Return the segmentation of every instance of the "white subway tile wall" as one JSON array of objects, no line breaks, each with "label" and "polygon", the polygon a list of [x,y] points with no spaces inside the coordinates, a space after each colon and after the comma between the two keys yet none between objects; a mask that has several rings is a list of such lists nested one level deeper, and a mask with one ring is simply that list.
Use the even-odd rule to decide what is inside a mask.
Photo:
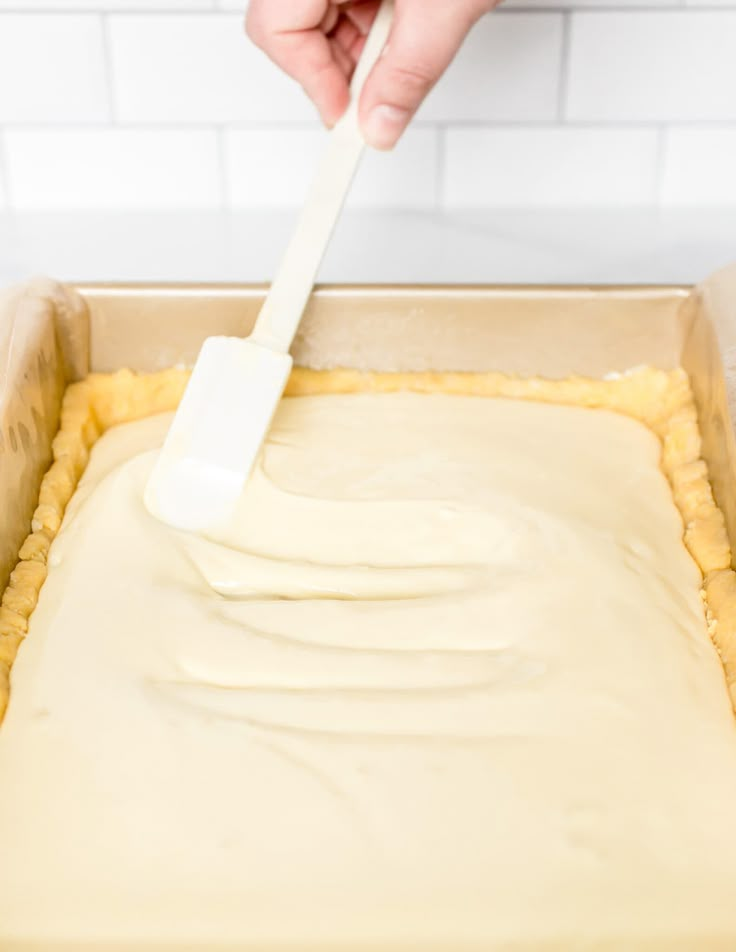
[{"label": "white subway tile wall", "polygon": [[455,127],[447,131],[445,203],[450,207],[499,206],[598,206],[647,204],[654,192],[658,157],[658,133],[649,130],[573,128],[486,129]]},{"label": "white subway tile wall", "polygon": [[484,17],[469,36],[460,54],[450,66],[442,80],[430,94],[418,115],[418,119],[441,123],[476,121],[480,122],[501,121],[555,120],[557,113],[563,42],[563,17],[560,13],[505,12]]},{"label": "white subway tile wall", "polygon": [[32,209],[157,208],[209,208],[222,203],[219,153],[216,133],[211,130],[130,130],[124,129],[61,131],[45,131],[12,129],[5,134],[5,163],[10,193],[20,207]]},{"label": "white subway tile wall", "polygon": [[564,117],[574,120],[662,121],[736,120],[736,10],[707,11],[693,10],[580,13],[572,17]]},{"label": "white subway tile wall", "polygon": [[662,201],[669,205],[736,205],[736,129],[672,127],[666,133],[662,179]]},{"label": "white subway tile wall", "polygon": [[[228,186],[229,203],[236,207],[271,207],[300,205],[304,201],[308,187],[324,144],[324,132],[318,127],[306,129],[233,129],[225,133],[226,179]],[[393,153],[381,153],[374,151],[367,153],[355,179],[348,202],[353,207],[377,206],[381,207],[428,208],[435,204],[440,185],[437,161],[437,131],[431,128],[414,128],[409,130]]]},{"label": "white subway tile wall", "polygon": [[0,15],[0,122],[30,122],[53,123],[76,122],[95,123],[110,121],[110,108],[105,59],[103,24],[98,15],[30,15],[8,13]]},{"label": "white subway tile wall", "polygon": [[112,14],[108,19],[110,61],[116,118],[123,123],[203,122],[222,123],[245,121],[314,121],[315,110],[296,84],[281,72],[244,36],[241,17],[237,14],[121,15]]},{"label": "white subway tile wall", "polygon": [[[502,7],[481,20],[394,154],[367,154],[350,199],[352,206],[427,209],[488,207],[736,205],[736,0],[507,0]],[[302,201],[326,135],[299,87],[279,72],[243,35],[244,0],[0,0],[0,209],[293,207]]]}]

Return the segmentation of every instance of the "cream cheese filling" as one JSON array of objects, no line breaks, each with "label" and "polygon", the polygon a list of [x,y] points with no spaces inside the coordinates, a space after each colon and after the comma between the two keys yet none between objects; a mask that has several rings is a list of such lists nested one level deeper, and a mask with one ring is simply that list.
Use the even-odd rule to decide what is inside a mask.
[{"label": "cream cheese filling", "polygon": [[721,665],[704,620],[700,572],[682,543],[683,523],[660,465],[661,443],[645,426],[608,411],[462,396],[399,393],[310,396],[284,400],[261,462],[232,523],[206,540],[171,531],[147,515],[141,493],[170,417],[163,415],[110,429],[99,441],[49,554],[49,573],[13,671],[13,696],[0,735],[0,950],[22,940],[50,949],[53,943],[199,943],[208,948],[560,948],[597,940],[600,948],[729,948],[736,942],[736,812],[736,733]]}]

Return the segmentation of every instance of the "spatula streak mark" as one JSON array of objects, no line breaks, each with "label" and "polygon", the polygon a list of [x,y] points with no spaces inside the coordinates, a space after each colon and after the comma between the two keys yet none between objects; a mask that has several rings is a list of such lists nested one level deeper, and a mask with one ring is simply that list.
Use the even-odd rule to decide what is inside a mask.
[{"label": "spatula streak mark", "polygon": [[447,565],[413,565],[332,564],[299,559],[289,559],[241,551],[200,538],[185,538],[184,551],[209,588],[225,597],[240,600],[290,600],[299,601],[319,599],[350,601],[387,601],[417,599],[471,590],[487,573],[486,567],[473,564]]},{"label": "spatula streak mark", "polygon": [[259,695],[287,695],[310,697],[348,694],[359,700],[379,700],[418,696],[450,696],[486,692],[502,683],[502,677],[452,684],[434,685],[399,686],[336,684],[301,685],[242,683],[223,683],[205,679],[157,679],[153,682],[158,685],[165,685],[174,689],[183,688],[197,693],[210,691]]},{"label": "spatula streak mark", "polygon": [[320,787],[326,791],[354,818],[358,818],[358,814],[347,793],[324,771],[312,763],[288,750],[273,741],[268,741],[263,738],[257,738],[256,742],[265,750],[284,762],[289,766],[308,774]]},{"label": "spatula streak mark", "polygon": [[288,594],[268,592],[238,593],[231,594],[221,589],[214,589],[228,602],[234,603],[259,602],[290,602],[297,603],[307,601],[336,602],[384,602],[393,603],[438,600],[456,592],[439,593],[432,595],[421,593],[367,596],[338,591],[334,592],[320,591],[312,593]]},{"label": "spatula streak mark", "polygon": [[[456,658],[466,657],[470,659],[503,655],[509,646],[468,648],[432,648],[402,647],[380,648],[321,642],[314,642],[277,632],[265,630],[233,618],[222,612],[217,612],[218,620],[242,634],[267,641],[272,644],[317,653],[333,652],[342,655],[351,654],[372,657],[389,657],[395,659],[405,656],[409,659]],[[228,599],[226,604],[232,604]]]},{"label": "spatula streak mark", "polygon": [[246,726],[253,730],[288,736],[294,736],[309,740],[339,743],[351,743],[356,742],[381,744],[398,742],[403,743],[415,743],[435,747],[460,745],[473,749],[480,747],[492,747],[507,741],[534,741],[535,737],[524,734],[509,732],[494,734],[471,734],[459,732],[421,733],[414,731],[375,731],[348,729],[341,727],[335,729],[315,728],[263,719],[240,713],[222,711],[192,699],[181,697],[179,692],[167,690],[166,682],[155,685],[158,695],[178,708],[214,719]]},{"label": "spatula streak mark", "polygon": [[391,743],[419,744],[434,747],[458,746],[473,749],[480,747],[494,748],[507,741],[532,743],[542,735],[531,735],[506,731],[501,733],[469,734],[460,732],[422,733],[415,731],[378,731],[347,729],[339,726],[333,730],[322,727],[306,727],[301,724],[292,724],[255,717],[249,714],[218,710],[199,701],[183,698],[176,692],[160,690],[160,697],[179,708],[217,720],[243,725],[254,731],[290,737],[298,737],[306,741],[319,741],[338,744],[359,742],[380,745]]}]

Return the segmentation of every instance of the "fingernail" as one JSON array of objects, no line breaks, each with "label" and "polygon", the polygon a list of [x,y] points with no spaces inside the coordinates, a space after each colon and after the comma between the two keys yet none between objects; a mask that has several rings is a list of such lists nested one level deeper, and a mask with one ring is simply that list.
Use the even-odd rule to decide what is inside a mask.
[{"label": "fingernail", "polygon": [[411,116],[409,111],[390,105],[383,104],[375,107],[369,114],[364,124],[363,132],[366,143],[376,149],[385,150],[393,148],[410,120]]}]

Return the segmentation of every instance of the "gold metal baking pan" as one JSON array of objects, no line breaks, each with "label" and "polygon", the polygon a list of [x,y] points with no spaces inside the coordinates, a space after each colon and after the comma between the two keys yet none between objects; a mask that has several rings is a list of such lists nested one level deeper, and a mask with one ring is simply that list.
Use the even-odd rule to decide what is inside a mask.
[{"label": "gold metal baking pan", "polygon": [[[294,347],[295,362],[315,368],[348,367],[378,370],[496,370],[518,375],[563,378],[572,375],[599,377],[646,364],[664,369],[683,366],[690,374],[698,406],[705,457],[718,501],[726,517],[732,549],[736,549],[736,450],[729,416],[724,362],[736,349],[736,274],[734,270],[723,272],[700,287],[591,287],[337,286],[316,289]],[[0,478],[0,590],[4,584],[28,528],[41,477],[49,462],[64,382],[92,371],[110,371],[124,367],[145,372],[193,362],[204,338],[211,334],[248,334],[266,292],[263,286],[159,285],[81,285],[72,290],[43,280],[5,294],[0,300],[0,448],[3,460]]]}]

